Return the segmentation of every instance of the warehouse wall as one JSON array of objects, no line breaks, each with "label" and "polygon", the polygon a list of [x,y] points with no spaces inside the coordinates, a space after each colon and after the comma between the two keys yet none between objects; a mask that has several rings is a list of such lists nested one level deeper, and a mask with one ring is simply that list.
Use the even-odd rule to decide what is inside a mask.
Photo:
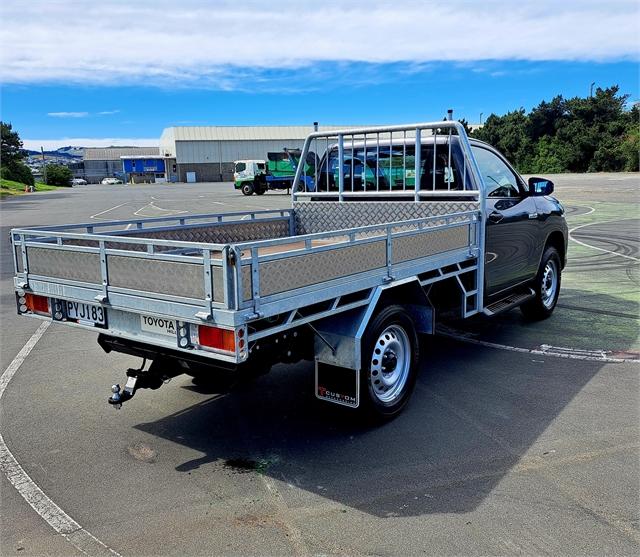
[{"label": "warehouse wall", "polygon": [[296,139],[288,140],[256,140],[224,141],[176,141],[176,158],[179,164],[208,163],[231,162],[242,159],[266,159],[267,152],[274,151],[281,151],[285,148],[302,148],[304,140]]},{"label": "warehouse wall", "polygon": [[233,162],[223,162],[222,165],[217,162],[214,163],[199,163],[177,164],[177,178],[179,182],[187,182],[186,172],[196,172],[196,181],[201,182],[233,181],[233,174],[234,166]]},{"label": "warehouse wall", "polygon": [[116,177],[123,178],[122,160],[115,161],[107,160],[84,160],[84,178],[90,183],[99,183],[104,177]]}]

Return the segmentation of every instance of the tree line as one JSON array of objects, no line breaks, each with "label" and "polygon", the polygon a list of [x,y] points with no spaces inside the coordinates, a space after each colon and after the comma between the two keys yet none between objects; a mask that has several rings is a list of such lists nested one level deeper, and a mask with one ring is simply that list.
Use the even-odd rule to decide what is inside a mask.
[{"label": "tree line", "polygon": [[[23,149],[23,145],[18,133],[13,129],[11,123],[0,122],[0,178],[17,182],[31,186],[35,185],[35,180],[30,168],[23,162],[27,157],[27,152]],[[63,165],[51,164],[46,164],[44,173],[46,177],[45,183],[49,185],[60,186],[70,186],[73,175],[70,169]]]},{"label": "tree line", "polygon": [[489,116],[483,126],[471,132],[471,136],[489,143],[501,151],[520,172],[525,174],[542,173],[621,171],[638,171],[640,146],[640,109],[637,102],[631,109],[627,107],[629,95],[619,93],[619,87],[615,85],[604,89],[597,88],[594,95],[585,98],[577,97],[566,99],[560,94],[550,101],[543,101],[528,113],[522,108],[500,116],[493,114]]}]

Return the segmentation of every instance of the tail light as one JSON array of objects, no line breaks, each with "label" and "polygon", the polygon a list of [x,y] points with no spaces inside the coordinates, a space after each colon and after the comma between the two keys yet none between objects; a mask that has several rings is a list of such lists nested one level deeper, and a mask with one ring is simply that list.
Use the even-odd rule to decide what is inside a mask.
[{"label": "tail light", "polygon": [[18,298],[20,313],[24,313],[29,312],[41,315],[51,316],[51,309],[49,299],[49,297],[26,293]]},{"label": "tail light", "polygon": [[234,330],[223,329],[216,327],[202,325],[197,326],[198,336],[197,343],[202,346],[216,349],[228,352],[235,353],[236,348],[235,335]]}]

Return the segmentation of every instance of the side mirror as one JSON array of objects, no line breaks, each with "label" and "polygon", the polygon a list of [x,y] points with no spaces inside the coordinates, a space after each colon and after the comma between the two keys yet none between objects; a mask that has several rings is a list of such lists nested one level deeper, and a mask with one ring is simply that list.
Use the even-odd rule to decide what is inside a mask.
[{"label": "side mirror", "polygon": [[543,196],[550,195],[554,190],[554,185],[552,181],[543,178],[535,177],[530,177],[528,180],[529,194],[533,196]]}]

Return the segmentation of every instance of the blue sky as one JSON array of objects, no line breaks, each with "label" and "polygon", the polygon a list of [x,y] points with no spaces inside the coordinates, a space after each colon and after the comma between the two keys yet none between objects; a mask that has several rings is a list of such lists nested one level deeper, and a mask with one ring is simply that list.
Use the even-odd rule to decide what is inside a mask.
[{"label": "blue sky", "polygon": [[11,121],[29,148],[44,143],[47,148],[71,144],[156,143],[164,127],[175,125],[253,125],[306,124],[316,120],[326,124],[396,123],[440,118],[452,107],[457,117],[476,123],[489,115],[523,107],[527,109],[558,94],[587,96],[591,82],[601,87],[617,84],[636,101],[640,96],[638,65],[638,3],[621,0],[605,3],[587,0],[558,2],[465,1],[453,0],[447,3],[411,1],[388,3],[375,0],[322,3],[301,1],[297,10],[275,12],[272,2],[208,2],[185,0],[179,4],[165,0],[136,3],[135,8],[121,0],[94,2],[34,0],[25,7],[21,2],[3,3],[1,27],[6,40],[15,47],[11,56],[2,48],[2,120]]}]

